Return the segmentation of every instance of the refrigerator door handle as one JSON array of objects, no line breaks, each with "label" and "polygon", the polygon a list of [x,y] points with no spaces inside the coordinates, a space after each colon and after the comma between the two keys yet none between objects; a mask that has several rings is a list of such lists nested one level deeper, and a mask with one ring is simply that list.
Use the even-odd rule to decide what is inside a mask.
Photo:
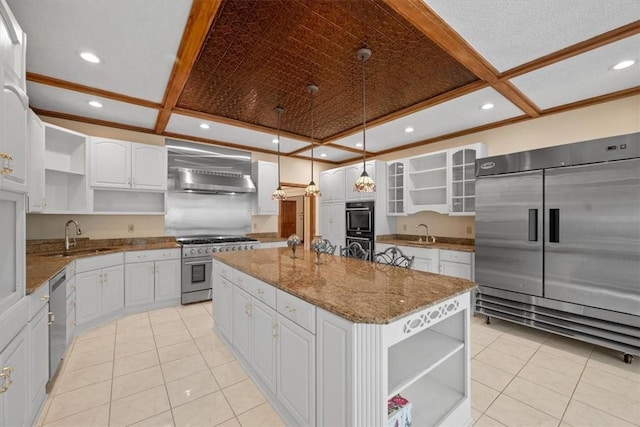
[{"label": "refrigerator door handle", "polygon": [[549,243],[559,243],[559,209],[549,209]]},{"label": "refrigerator door handle", "polygon": [[538,209],[529,209],[529,217],[528,228],[529,232],[528,241],[533,242],[538,241]]}]

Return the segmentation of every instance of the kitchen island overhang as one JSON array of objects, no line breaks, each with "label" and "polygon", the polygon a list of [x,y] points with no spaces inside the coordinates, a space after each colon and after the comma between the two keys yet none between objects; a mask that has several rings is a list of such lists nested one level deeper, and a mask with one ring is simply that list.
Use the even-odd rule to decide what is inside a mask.
[{"label": "kitchen island overhang", "polygon": [[387,424],[387,400],[399,393],[411,401],[414,425],[471,424],[469,354],[470,294],[476,283],[463,279],[409,270],[347,258],[327,256],[317,265],[315,253],[297,250],[295,259],[287,248],[246,251],[242,254],[225,253],[213,255],[214,315],[216,328],[287,423],[294,425],[354,425],[367,426]]}]

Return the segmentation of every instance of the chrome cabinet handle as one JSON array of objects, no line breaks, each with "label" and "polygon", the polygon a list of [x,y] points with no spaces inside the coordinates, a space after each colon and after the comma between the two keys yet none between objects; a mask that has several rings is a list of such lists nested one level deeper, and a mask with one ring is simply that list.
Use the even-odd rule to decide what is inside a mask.
[{"label": "chrome cabinet handle", "polygon": [[55,314],[52,312],[48,312],[48,319],[49,317],[48,325],[52,325],[55,321]]},{"label": "chrome cabinet handle", "polygon": [[285,308],[289,313],[295,313],[296,311],[297,310],[293,307],[288,306],[290,305],[286,305]]},{"label": "chrome cabinet handle", "polygon": [[1,170],[0,168],[0,175],[8,175],[12,173],[13,171],[13,159],[11,155],[4,153],[0,153],[0,159],[2,159],[2,164],[3,166]]},{"label": "chrome cabinet handle", "polygon": [[262,296],[264,295],[264,291],[262,289],[258,288],[257,291],[258,295]]},{"label": "chrome cabinet handle", "polygon": [[40,301],[46,302],[49,301],[49,295],[44,295],[40,297]]},{"label": "chrome cabinet handle", "polygon": [[278,330],[279,326],[277,322],[272,326],[272,335],[274,338],[278,338],[279,334],[278,335]]},{"label": "chrome cabinet handle", "polygon": [[252,315],[252,308],[251,303],[246,303],[245,306],[245,314],[248,316],[246,317],[251,317]]}]

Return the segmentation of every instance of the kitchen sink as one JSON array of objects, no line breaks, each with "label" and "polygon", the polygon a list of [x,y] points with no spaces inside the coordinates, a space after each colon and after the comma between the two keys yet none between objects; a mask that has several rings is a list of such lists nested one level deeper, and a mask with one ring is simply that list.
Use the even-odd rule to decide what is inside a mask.
[{"label": "kitchen sink", "polygon": [[92,255],[99,254],[105,252],[117,250],[117,248],[113,247],[109,247],[107,248],[91,248],[79,250],[75,250],[71,251],[67,254],[63,253],[59,254],[52,254],[47,256],[58,257],[64,257],[79,256]]}]

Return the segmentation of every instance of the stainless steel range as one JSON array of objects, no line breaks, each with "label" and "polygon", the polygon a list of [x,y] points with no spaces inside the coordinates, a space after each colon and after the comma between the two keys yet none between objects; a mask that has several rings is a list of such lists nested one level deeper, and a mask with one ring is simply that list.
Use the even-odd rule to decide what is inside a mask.
[{"label": "stainless steel range", "polygon": [[207,235],[178,237],[176,241],[182,245],[182,304],[211,300],[212,286],[211,278],[212,262],[211,254],[218,252],[242,251],[253,249],[260,241],[245,236]]}]

